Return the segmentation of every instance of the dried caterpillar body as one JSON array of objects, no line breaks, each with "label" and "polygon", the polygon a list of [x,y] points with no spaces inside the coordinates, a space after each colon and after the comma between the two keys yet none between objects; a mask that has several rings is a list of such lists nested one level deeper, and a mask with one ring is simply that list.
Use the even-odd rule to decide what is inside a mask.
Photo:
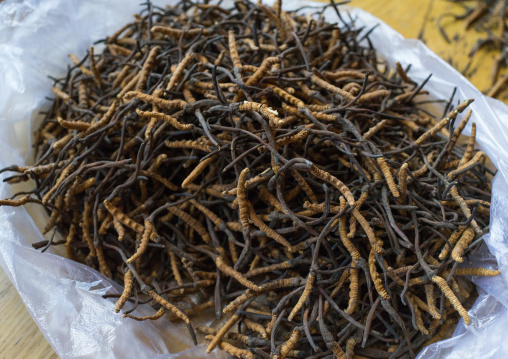
[{"label": "dried caterpillar body", "polygon": [[239,212],[239,217],[241,225],[244,230],[249,230],[248,210],[249,211],[247,200],[246,186],[247,176],[250,171],[247,167],[241,173],[238,180],[237,193]]},{"label": "dried caterpillar body", "polygon": [[152,68],[155,64],[156,57],[160,50],[160,46],[154,46],[150,51],[147,58],[144,63],[142,68],[137,82],[135,88],[136,91],[141,91],[145,86],[150,72]]},{"label": "dried caterpillar body", "polygon": [[[427,301],[427,305],[430,313],[434,319],[441,319],[441,316],[438,310],[435,306],[434,290],[433,292],[434,287],[433,286],[429,284],[430,285],[425,285],[425,290]],[[455,273],[457,276],[457,271]]]},{"label": "dried caterpillar body", "polygon": [[[454,231],[448,240],[451,246],[454,246],[459,239],[466,228],[466,226],[461,226],[455,231]],[[445,245],[438,257],[441,260],[445,259],[448,255],[451,249],[448,245]]]},{"label": "dried caterpillar body", "polygon": [[115,305],[115,309],[114,309],[117,313],[121,310],[128,299],[130,298],[133,286],[133,273],[129,270],[125,273],[124,278],[124,288],[121,296]]},{"label": "dried caterpillar body", "polygon": [[188,319],[187,315],[177,308],[172,304],[166,300],[162,298],[162,297],[152,290],[148,290],[147,294],[159,304],[166,309],[171,312],[187,324],[190,324],[189,317]]},{"label": "dried caterpillar body", "polygon": [[216,264],[218,269],[226,275],[234,278],[239,282],[246,287],[255,291],[259,291],[262,289],[261,288],[250,281],[243,275],[227,265],[224,261],[224,259],[220,256],[218,256],[215,261]]},{"label": "dried caterpillar body", "polygon": [[321,170],[315,165],[311,165],[310,170],[311,174],[312,174],[316,177],[321,179],[331,184],[341,192],[347,200],[349,205],[354,208],[356,203],[354,198],[348,187],[334,176],[328,173]]},{"label": "dried caterpillar body", "polygon": [[468,275],[489,276],[495,276],[500,274],[499,270],[488,269],[482,268],[457,268],[455,271],[455,275]]},{"label": "dried caterpillar body", "polygon": [[206,350],[207,354],[211,352],[218,344],[229,330],[233,327],[240,318],[238,315],[235,314],[231,316],[231,317],[218,331],[216,335],[214,336]]},{"label": "dried caterpillar body", "polygon": [[130,314],[124,313],[123,313],[122,317],[125,317],[133,319],[137,321],[154,320],[156,320],[162,317],[166,314],[168,310],[165,308],[160,308],[154,315],[141,317],[137,317]]},{"label": "dried caterpillar body", "polygon": [[377,160],[377,161],[386,180],[389,188],[395,198],[399,198],[400,194],[394,180],[390,170],[384,158],[380,156]]},{"label": "dried caterpillar body", "polygon": [[348,306],[345,312],[350,315],[355,311],[357,305],[358,299],[358,291],[359,287],[358,282],[358,272],[357,265],[358,267],[357,260],[353,262],[352,263],[350,271],[350,288],[349,301]]},{"label": "dried caterpillar body", "polygon": [[142,111],[138,109],[136,109],[137,114],[142,117],[150,117],[165,121],[166,122],[170,124],[174,127],[180,130],[189,130],[193,128],[193,125],[189,124],[183,124],[173,117],[170,116],[159,112]]},{"label": "dried caterpillar body", "polygon": [[373,247],[370,252],[368,263],[369,263],[369,268],[372,279],[376,290],[380,296],[381,297],[386,300],[389,300],[390,298],[389,294],[383,286],[383,281],[377,271],[376,266],[376,259],[375,257],[376,249]]},{"label": "dried caterpillar body", "polygon": [[452,257],[455,261],[459,262],[463,262],[463,260],[462,256],[464,252],[468,247],[469,245],[473,240],[475,236],[474,232],[471,228],[467,228],[462,234],[460,238],[457,243],[453,249],[452,253]]},{"label": "dried caterpillar body", "polygon": [[132,230],[140,234],[144,233],[144,228],[141,224],[137,223],[133,220],[123,213],[115,206],[109,201],[105,199],[104,204],[105,208],[111,213],[111,215],[121,223]]},{"label": "dried caterpillar body", "polygon": [[216,160],[216,156],[212,156],[199,163],[189,175],[182,183],[181,187],[184,188],[188,187],[188,183],[189,184],[195,180],[207,167]]},{"label": "dried caterpillar body", "polygon": [[288,320],[292,320],[294,316],[298,313],[305,302],[309,296],[313,288],[313,285],[316,278],[316,276],[313,271],[311,271],[308,276],[306,282],[304,290],[300,298],[288,317]]},{"label": "dried caterpillar body", "polygon": [[210,243],[211,240],[210,235],[205,227],[188,213],[176,207],[169,207],[167,210],[172,214],[177,216],[181,219],[197,232],[201,237],[205,243]]},{"label": "dried caterpillar body", "polygon": [[[231,344],[224,341],[220,341],[218,344],[219,347],[226,352],[231,355],[242,359],[253,359],[255,358],[253,354],[249,351],[248,350],[240,349],[236,347]],[[208,335],[204,338],[210,341],[214,339],[213,335]]]},{"label": "dried caterpillar body", "polygon": [[287,248],[290,252],[294,252],[295,248],[283,237],[267,225],[257,216],[253,207],[249,204],[248,209],[249,217],[255,225],[269,237],[273,239]]},{"label": "dried caterpillar body", "polygon": [[437,284],[448,299],[453,306],[464,320],[465,324],[468,325],[470,324],[470,318],[467,312],[462,305],[456,296],[452,291],[446,282],[443,278],[435,275],[432,279],[433,282]]},{"label": "dried caterpillar body", "polygon": [[147,219],[145,223],[144,229],[142,235],[141,242],[135,253],[125,262],[129,263],[133,262],[136,260],[145,252],[148,247],[149,242],[152,234],[154,230],[154,226],[152,222],[151,221]]}]

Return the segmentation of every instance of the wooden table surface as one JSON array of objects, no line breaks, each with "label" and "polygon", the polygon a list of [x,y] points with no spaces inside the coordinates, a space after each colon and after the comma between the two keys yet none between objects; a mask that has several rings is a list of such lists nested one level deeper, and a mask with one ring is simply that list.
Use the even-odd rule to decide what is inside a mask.
[{"label": "wooden table surface", "polygon": [[[435,52],[447,61],[451,61],[453,65],[460,71],[464,70],[470,60],[468,54],[480,35],[474,31],[469,31],[465,34],[463,24],[454,22],[450,19],[442,22],[450,39],[457,39],[448,44],[438,30],[436,23],[437,18],[444,13],[460,14],[463,10],[459,5],[443,0],[421,0],[411,1],[379,0],[353,0],[352,5],[363,9],[373,14],[388,24],[407,38],[420,38]],[[23,358],[57,358],[56,354],[42,334],[29,314],[16,291],[3,271],[0,268],[0,359]],[[472,82],[482,91],[489,90],[491,83],[491,73],[496,53],[481,53],[474,57],[467,73]]]}]

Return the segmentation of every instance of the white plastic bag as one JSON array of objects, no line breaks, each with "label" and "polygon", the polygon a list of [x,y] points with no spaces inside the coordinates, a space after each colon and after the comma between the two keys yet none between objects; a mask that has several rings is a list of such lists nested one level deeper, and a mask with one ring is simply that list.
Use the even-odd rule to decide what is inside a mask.
[{"label": "white plastic bag", "polygon": [[[223,357],[223,352],[205,355],[203,346],[193,347],[187,333],[167,321],[141,322],[125,319],[113,311],[114,301],[101,298],[104,293],[117,293],[122,288],[93,269],[53,254],[35,251],[30,244],[44,239],[35,223],[44,217],[34,210],[31,217],[24,208],[0,207],[0,263],[14,284],[32,316],[61,358],[204,358]],[[394,66],[395,61],[412,65],[409,75],[420,83],[432,72],[432,78],[425,87],[435,98],[448,98],[454,87],[458,87],[456,99],[474,98],[472,119],[477,125],[477,140],[498,170],[493,186],[490,232],[485,238],[486,245],[474,255],[474,266],[491,266],[497,260],[502,276],[473,279],[480,288],[480,295],[470,313],[472,324],[466,327],[461,320],[453,338],[431,345],[420,353],[419,358],[508,358],[508,341],[504,340],[504,328],[508,322],[508,162],[508,109],[503,103],[484,96],[460,74],[417,40],[407,40],[378,19],[358,9],[350,9],[351,16],[356,19],[356,25],[368,28],[380,24],[370,36],[374,48]],[[29,158],[31,126],[38,112],[48,103],[43,96],[51,96],[51,82],[46,75],[58,77],[66,73],[69,52],[81,57],[91,43],[108,35],[130,20],[132,14],[139,11],[138,0],[6,0],[0,4],[0,167],[13,164],[23,165]],[[289,9],[307,5],[313,7],[322,5],[316,2],[288,1],[284,5]],[[1,183],[0,198],[6,198],[12,193],[8,185]],[[324,12],[329,22],[339,21],[333,9],[329,8]],[[154,313],[150,307],[140,306],[136,315]],[[158,5],[176,2],[153,0]],[[314,13],[316,9],[308,8],[303,11]]]}]

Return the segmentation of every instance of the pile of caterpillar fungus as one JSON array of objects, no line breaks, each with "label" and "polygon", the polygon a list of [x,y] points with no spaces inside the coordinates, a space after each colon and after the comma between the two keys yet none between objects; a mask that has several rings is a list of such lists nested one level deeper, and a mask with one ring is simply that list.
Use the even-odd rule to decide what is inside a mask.
[{"label": "pile of caterpillar fungus", "polygon": [[[71,58],[75,63],[65,77],[54,81],[54,99],[36,134],[35,164],[24,167],[13,165],[1,171],[11,173],[4,181],[12,183],[34,180],[34,191],[18,193],[0,204],[10,206],[38,204],[47,211],[50,217],[44,230],[50,238],[34,247],[65,246],[69,258],[87,264],[125,286],[114,309],[131,319],[183,322],[196,342],[208,344],[208,353],[218,347],[239,358],[412,358],[427,344],[443,338],[462,316],[467,325],[471,322],[464,305],[471,305],[474,291],[464,275],[497,275],[497,270],[467,267],[469,254],[477,247],[489,225],[491,171],[485,165],[485,153],[475,150],[475,124],[464,146],[457,141],[472,114],[467,109],[472,100],[450,100],[443,117],[435,117],[424,107],[425,83],[417,84],[400,64],[393,70],[379,58],[367,39],[369,30],[348,22],[328,23],[321,14],[327,6],[308,15],[282,10],[280,0],[272,7],[243,0],[229,8],[183,1],[174,7],[160,8],[149,4],[134,20],[103,41],[105,49],[100,55],[92,47],[84,59]],[[218,318],[210,328],[192,326],[194,316],[208,314]],[[137,304],[149,302],[157,312],[150,317],[135,317]]]}]

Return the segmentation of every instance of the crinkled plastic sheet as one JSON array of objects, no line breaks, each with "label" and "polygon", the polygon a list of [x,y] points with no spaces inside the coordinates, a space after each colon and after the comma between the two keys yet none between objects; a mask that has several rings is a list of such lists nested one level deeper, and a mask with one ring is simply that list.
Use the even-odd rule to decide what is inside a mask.
[{"label": "crinkled plastic sheet", "polygon": [[[101,298],[104,293],[119,293],[120,286],[92,269],[52,253],[39,253],[29,245],[44,239],[36,224],[43,220],[44,214],[31,209],[31,217],[24,207],[16,208],[0,207],[0,263],[12,281],[29,311],[48,340],[61,358],[224,358],[223,353],[205,354],[203,346],[193,347],[186,332],[166,320],[140,322],[124,319],[113,311],[114,301]],[[502,276],[472,279],[479,287],[480,295],[470,311],[472,325],[466,326],[460,322],[452,338],[430,345],[419,354],[419,359],[456,358],[508,358],[508,342],[503,331],[508,323],[508,180],[508,145],[508,109],[503,103],[484,96],[460,74],[418,40],[407,40],[377,18],[358,9],[350,9],[351,16],[357,19],[357,26],[365,26],[366,30],[379,23],[378,27],[369,37],[380,54],[392,64],[399,60],[403,65],[412,64],[410,76],[419,83],[433,73],[426,87],[436,98],[448,98],[454,87],[458,87],[456,99],[474,98],[472,119],[477,125],[477,140],[482,150],[486,152],[498,170],[493,185],[490,232],[485,238],[485,243],[472,259],[474,266],[493,266],[497,260]],[[6,0],[0,4],[0,167],[29,162],[30,138],[37,113],[49,103],[43,98],[51,95],[51,82],[46,75],[60,76],[66,73],[69,52],[82,57],[91,43],[108,35],[132,19],[131,15],[139,11],[139,0]],[[305,5],[318,6],[315,2],[287,1],[285,5],[289,9]],[[0,197],[5,198],[13,193],[3,182],[0,186]],[[154,312],[147,305],[139,307],[136,314],[143,316]],[[339,21],[333,9],[328,8],[325,13],[328,21]],[[175,2],[156,0],[156,5]],[[317,12],[308,7],[304,12]]]}]

